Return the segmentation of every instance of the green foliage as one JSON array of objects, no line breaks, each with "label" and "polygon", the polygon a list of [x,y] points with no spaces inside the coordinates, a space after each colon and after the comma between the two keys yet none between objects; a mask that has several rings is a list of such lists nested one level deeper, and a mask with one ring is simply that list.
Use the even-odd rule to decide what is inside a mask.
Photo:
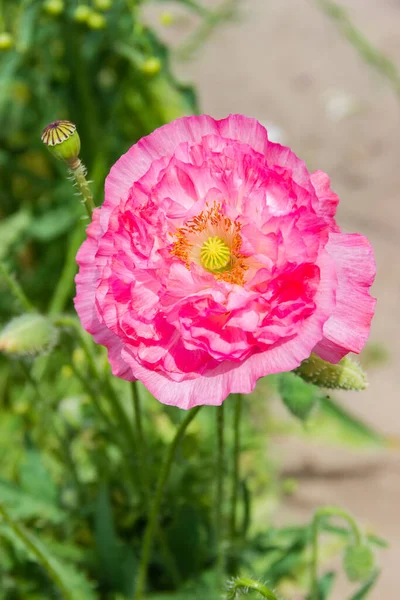
[{"label": "green foliage", "polygon": [[[122,600],[133,596],[144,534],[158,471],[183,416],[179,410],[157,404],[143,387],[138,386],[143,406],[143,441],[134,427],[130,388],[125,382],[111,380],[103,348],[95,347],[71,313],[74,290],[75,254],[84,237],[85,221],[63,164],[53,159],[39,140],[43,127],[58,118],[75,121],[82,141],[82,159],[87,166],[97,204],[101,202],[104,179],[111,164],[139,138],[172,119],[199,111],[193,89],[176,81],[170,69],[169,51],[141,20],[141,8],[145,0],[97,0],[77,5],[73,0],[7,0],[2,3],[6,30],[0,34],[0,326],[32,321],[34,346],[44,350],[39,328],[45,322],[53,342],[58,335],[60,344],[45,356],[12,360],[0,355],[0,558],[1,600],[44,600],[57,597],[79,600]],[[222,590],[216,585],[216,531],[228,528],[229,501],[222,506],[222,523],[215,522],[215,424],[210,410],[202,412],[179,447],[158,516],[155,540],[150,553],[148,596],[151,600],[220,600]],[[276,502],[279,489],[275,468],[265,454],[265,432],[269,424],[265,410],[269,396],[267,391],[244,400],[241,422],[242,440],[236,535],[224,539],[228,571],[237,585],[230,597],[249,591],[249,597],[267,589],[279,590],[288,584],[305,593],[313,525],[275,529],[263,520],[252,524],[252,508],[256,503]],[[385,439],[294,373],[268,379],[266,387],[275,383],[286,407],[300,422],[302,434],[362,446],[383,446]],[[238,0],[226,0],[211,10],[195,0],[179,0],[200,19],[199,27],[179,52],[186,58],[194,53],[218,24],[234,14]],[[320,528],[343,549],[353,542],[350,532],[323,521]],[[320,600],[330,596],[334,578],[330,572],[318,580]],[[233,437],[227,428],[225,476],[232,476]],[[375,572],[350,600],[365,598],[377,579]],[[233,423],[233,404],[226,401],[226,423]],[[379,538],[369,536],[369,545],[383,545]],[[239,586],[238,572],[250,575]],[[266,481],[270,484],[267,496],[261,491]],[[23,346],[30,341],[23,330]]]},{"label": "green foliage", "polygon": [[318,388],[305,382],[299,377],[292,373],[286,373],[279,376],[278,389],[281,396],[282,400],[289,411],[298,418],[304,421],[309,418],[317,406],[320,396]]}]

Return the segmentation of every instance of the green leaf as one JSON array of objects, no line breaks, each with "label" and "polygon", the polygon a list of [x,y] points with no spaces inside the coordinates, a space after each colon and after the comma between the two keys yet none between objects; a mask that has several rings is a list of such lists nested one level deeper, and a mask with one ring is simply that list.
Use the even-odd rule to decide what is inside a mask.
[{"label": "green leaf", "polygon": [[136,559],[131,547],[123,544],[119,541],[115,529],[112,507],[109,498],[108,488],[103,484],[97,498],[95,520],[95,533],[97,554],[99,562],[99,578],[111,589],[123,592],[128,596],[132,595],[134,582],[134,574],[136,567]]},{"label": "green leaf", "polygon": [[308,419],[316,407],[321,396],[321,394],[317,387],[307,383],[293,373],[283,373],[278,380],[278,390],[285,405],[292,414],[303,421]]},{"label": "green leaf", "polygon": [[359,590],[348,599],[350,600],[364,600],[367,596],[375,584],[377,580],[379,575],[379,571],[376,571],[372,576],[365,584],[363,584]]},{"label": "green leaf", "polygon": [[0,502],[5,505],[14,519],[20,520],[38,518],[55,523],[60,523],[66,519],[66,514],[56,505],[46,500],[27,492],[7,481],[0,480]]},{"label": "green leaf", "polygon": [[2,220],[0,224],[0,260],[5,258],[9,253],[12,246],[16,243],[20,241],[23,235],[28,228],[31,221],[31,216],[26,210],[22,209],[21,210],[9,217]]},{"label": "green leaf", "polygon": [[10,541],[18,539],[18,547],[20,551],[22,547],[29,558],[41,565],[49,577],[62,594],[64,600],[96,600],[96,596],[93,591],[92,587],[82,573],[77,570],[72,564],[65,563],[61,563],[39,538],[14,521],[9,515],[7,511],[0,504],[0,514],[3,518],[4,525],[13,533],[8,538]]},{"label": "green leaf", "polygon": [[308,424],[307,433],[319,438],[336,443],[365,447],[380,447],[385,446],[386,442],[385,437],[374,430],[348,411],[344,409],[341,405],[331,398],[321,396],[318,410],[315,416]]},{"label": "green leaf", "polygon": [[24,459],[20,467],[20,484],[23,491],[49,504],[56,505],[57,499],[57,488],[49,473],[43,464],[41,454],[36,450],[28,450],[25,454]]},{"label": "green leaf", "polygon": [[332,572],[328,572],[321,577],[318,582],[318,600],[327,600],[333,588],[336,576],[336,573]]},{"label": "green leaf", "polygon": [[[72,227],[77,219],[77,210],[73,210],[70,206],[61,206],[48,211],[41,216],[37,217],[33,220],[29,229],[29,233],[33,238],[43,242],[48,242],[71,230]],[[79,203],[77,202],[77,209],[80,209]]]}]

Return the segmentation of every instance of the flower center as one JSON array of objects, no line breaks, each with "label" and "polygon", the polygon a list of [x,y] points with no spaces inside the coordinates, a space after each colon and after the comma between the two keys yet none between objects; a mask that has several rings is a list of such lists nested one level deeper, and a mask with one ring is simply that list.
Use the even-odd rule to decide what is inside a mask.
[{"label": "flower center", "polygon": [[233,221],[222,214],[221,206],[216,203],[212,208],[208,208],[190,220],[173,235],[175,239],[170,250],[171,254],[177,257],[190,269],[192,264],[197,264],[214,275],[216,279],[239,285],[244,285],[244,274],[248,268],[247,259],[240,251],[241,245],[241,238],[240,233],[241,225],[240,221]]},{"label": "flower center", "polygon": [[231,252],[229,247],[218,235],[213,237],[209,237],[203,244],[200,250],[200,257],[203,267],[209,271],[213,272],[217,272],[224,269],[230,262],[231,258]]}]

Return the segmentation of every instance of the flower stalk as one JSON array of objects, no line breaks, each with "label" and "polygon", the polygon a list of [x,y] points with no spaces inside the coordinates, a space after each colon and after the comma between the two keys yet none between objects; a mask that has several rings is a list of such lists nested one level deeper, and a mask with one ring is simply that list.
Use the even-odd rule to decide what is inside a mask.
[{"label": "flower stalk", "polygon": [[268,600],[278,600],[277,596],[268,588],[266,586],[259,582],[246,577],[239,577],[233,579],[228,583],[226,597],[225,595],[226,600],[238,600],[240,593],[247,594],[249,590],[257,592],[264,598]]},{"label": "flower stalk", "polygon": [[216,548],[217,553],[216,562],[216,581],[217,589],[221,588],[225,566],[225,559],[223,541],[223,531],[222,520],[223,514],[222,507],[224,495],[223,483],[224,479],[225,446],[224,435],[224,431],[225,411],[224,404],[217,408],[217,449],[216,482],[216,512],[215,516]]},{"label": "flower stalk", "polygon": [[234,437],[233,462],[232,483],[231,500],[230,531],[230,538],[232,543],[236,535],[237,513],[237,508],[239,488],[239,465],[241,444],[240,435],[240,427],[242,408],[242,395],[237,393],[234,417]]},{"label": "flower stalk", "polygon": [[134,596],[134,600],[142,600],[146,583],[147,573],[153,540],[155,533],[164,491],[171,469],[177,449],[188,427],[200,410],[202,406],[198,406],[189,411],[187,415],[178,428],[162,465],[158,479],[155,494],[151,505],[148,523],[145,532],[143,542],[141,557]]},{"label": "flower stalk", "polygon": [[363,540],[363,534],[354,518],[348,513],[339,507],[331,506],[327,506],[319,509],[315,512],[311,527],[312,537],[311,541],[312,547],[312,556],[310,566],[310,600],[318,600],[319,596],[318,585],[318,561],[319,557],[318,552],[318,538],[321,522],[328,517],[337,517],[341,518],[347,522],[353,534],[355,545],[360,546]]}]

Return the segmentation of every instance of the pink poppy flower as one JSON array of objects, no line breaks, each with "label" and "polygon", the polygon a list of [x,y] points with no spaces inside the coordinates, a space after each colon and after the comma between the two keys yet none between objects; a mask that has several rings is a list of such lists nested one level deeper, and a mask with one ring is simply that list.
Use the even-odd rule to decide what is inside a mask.
[{"label": "pink poppy flower", "polygon": [[261,376],[295,369],[312,351],[334,363],[350,352],[360,352],[367,339],[376,301],[368,294],[375,275],[373,252],[368,240],[360,234],[343,234],[333,218],[339,199],[331,190],[328,176],[320,170],[310,175],[304,163],[288,148],[269,141],[265,128],[255,120],[236,114],[219,121],[205,115],[181,118],[153,132],[129,149],[113,167],[106,180],[104,205],[95,211],[84,242],[77,255],[79,267],[75,305],[83,326],[97,342],[107,347],[113,375],[129,380],[140,379],[159,401],[186,409],[201,404],[219,405],[232,392],[250,393]]}]

